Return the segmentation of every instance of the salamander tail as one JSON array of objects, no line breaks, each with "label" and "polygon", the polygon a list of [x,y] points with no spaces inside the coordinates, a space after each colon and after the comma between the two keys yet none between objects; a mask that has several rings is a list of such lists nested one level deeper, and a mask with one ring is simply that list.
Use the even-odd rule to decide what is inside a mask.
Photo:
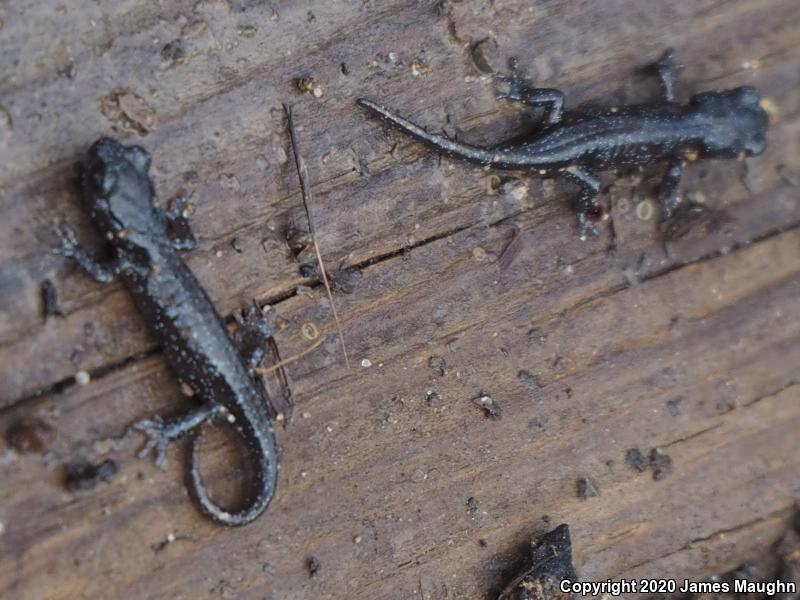
[{"label": "salamander tail", "polygon": [[498,152],[461,143],[441,135],[431,134],[421,127],[391,112],[386,108],[367,99],[359,98],[356,103],[373,113],[392,126],[404,132],[410,136],[450,156],[482,165],[492,165],[502,168],[502,156]]},{"label": "salamander tail", "polygon": [[195,435],[192,441],[190,452],[189,479],[188,489],[202,512],[217,523],[232,527],[246,525],[255,519],[266,510],[273,496],[277,479],[277,452],[272,432],[260,432],[254,435],[251,430],[244,436],[249,445],[255,446],[249,454],[252,458],[257,456],[256,473],[252,494],[245,507],[232,512],[216,504],[210,496],[200,474],[197,457],[199,436]]}]

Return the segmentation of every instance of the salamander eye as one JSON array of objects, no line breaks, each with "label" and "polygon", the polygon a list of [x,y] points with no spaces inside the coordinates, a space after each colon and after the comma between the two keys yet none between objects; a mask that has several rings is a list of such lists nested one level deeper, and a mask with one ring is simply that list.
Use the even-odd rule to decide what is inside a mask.
[{"label": "salamander eye", "polygon": [[759,132],[755,134],[749,139],[747,141],[745,145],[745,151],[748,156],[757,156],[763,153],[766,148],[766,138],[764,134]]},{"label": "salamander eye", "polygon": [[149,170],[151,162],[151,156],[145,149],[139,146],[133,146],[126,149],[125,152],[127,158],[139,172],[145,173]]},{"label": "salamander eye", "polygon": [[105,169],[95,175],[95,180],[99,188],[103,195],[108,196],[114,189],[116,182],[116,176],[112,171]]},{"label": "salamander eye", "polygon": [[761,98],[758,90],[750,86],[743,86],[734,90],[735,98],[738,104],[749,106],[755,106],[759,104]]}]

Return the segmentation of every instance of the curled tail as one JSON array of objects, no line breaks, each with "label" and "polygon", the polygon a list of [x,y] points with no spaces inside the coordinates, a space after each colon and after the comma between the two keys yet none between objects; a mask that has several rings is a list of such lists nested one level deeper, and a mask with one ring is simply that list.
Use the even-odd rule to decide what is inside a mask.
[{"label": "curled tail", "polygon": [[466,160],[482,165],[492,165],[499,168],[503,167],[503,157],[499,152],[465,144],[452,140],[444,136],[429,133],[421,127],[391,112],[384,107],[364,98],[359,98],[356,103],[372,112],[391,125],[418,140],[452,157]]},{"label": "curled tail", "polygon": [[246,432],[240,431],[247,443],[249,457],[256,458],[256,480],[252,486],[253,492],[246,506],[235,512],[231,512],[215,503],[209,495],[200,474],[197,456],[199,436],[195,435],[192,441],[190,452],[189,477],[189,490],[202,512],[217,523],[228,526],[241,526],[250,523],[266,510],[274,494],[277,478],[277,451],[272,430],[262,432],[249,427]]}]

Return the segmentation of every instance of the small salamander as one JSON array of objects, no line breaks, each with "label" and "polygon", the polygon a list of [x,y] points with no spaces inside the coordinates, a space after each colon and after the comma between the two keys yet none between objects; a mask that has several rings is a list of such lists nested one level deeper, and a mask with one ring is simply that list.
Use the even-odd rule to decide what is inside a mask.
[{"label": "small salamander", "polygon": [[676,190],[687,160],[703,158],[732,158],[760,155],[766,147],[767,115],[761,106],[759,93],[754,87],[745,86],[725,91],[704,92],[694,95],[686,106],[675,102],[676,72],[672,50],[667,50],[661,59],[652,66],[660,81],[662,100],[656,103],[569,111],[564,111],[564,95],[560,90],[531,87],[519,74],[515,60],[511,65],[511,74],[495,76],[508,90],[497,94],[497,98],[520,102],[530,107],[544,109],[542,128],[529,136],[486,148],[461,143],[441,135],[434,134],[367,99],[358,99],[358,103],[394,127],[447,155],[489,167],[508,170],[534,170],[543,175],[562,174],[581,188],[574,204],[579,232],[582,239],[597,232],[594,222],[604,215],[598,200],[602,185],[597,173],[609,169],[633,167],[665,160],[669,162],[659,192],[664,220],[671,217],[681,205]]},{"label": "small salamander", "polygon": [[562,591],[561,586],[563,581],[574,582],[578,579],[572,561],[572,548],[569,528],[567,524],[562,524],[546,534],[536,543],[531,543],[530,555],[525,570],[512,580],[500,595],[497,600],[572,600],[576,596],[569,591]]},{"label": "small salamander", "polygon": [[272,416],[264,390],[250,374],[264,356],[264,343],[272,333],[268,322],[257,306],[238,319],[240,325],[235,341],[230,339],[224,324],[205,292],[177,252],[193,248],[195,241],[187,220],[186,198],[175,199],[166,213],[155,206],[153,185],[148,174],[152,157],[140,146],[125,147],[113,139],[102,138],[92,145],[84,162],[81,177],[83,202],[93,224],[110,244],[114,257],[107,263],[98,262],[77,241],[73,230],[65,226],[60,229],[61,246],[53,251],[73,260],[98,282],[109,282],[120,276],[152,332],[162,345],[165,357],[176,375],[203,403],[182,417],[168,420],[157,417],[136,423],[133,427],[147,434],[148,440],[140,457],[155,449],[157,465],[163,465],[168,444],[221,415],[236,428],[246,443],[249,459],[255,463],[256,481],[244,508],[231,513],[214,502],[202,482],[197,461],[198,435],[193,439],[189,462],[189,490],[202,511],[215,522],[230,526],[246,525],[265,511],[274,493],[278,466],[277,449],[272,426]]}]

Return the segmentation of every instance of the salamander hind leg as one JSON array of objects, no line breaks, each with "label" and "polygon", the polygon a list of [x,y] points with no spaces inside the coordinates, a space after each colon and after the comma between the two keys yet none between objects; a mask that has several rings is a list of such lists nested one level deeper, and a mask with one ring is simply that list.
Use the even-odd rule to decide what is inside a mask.
[{"label": "salamander hind leg", "polygon": [[201,425],[212,419],[222,411],[221,406],[213,403],[207,403],[179,417],[172,419],[165,419],[159,416],[139,421],[133,424],[132,428],[143,433],[147,436],[147,442],[138,455],[140,459],[146,457],[151,451],[155,451],[155,464],[160,468],[164,467],[166,460],[166,451],[171,443],[181,438]]},{"label": "salamander hind leg", "polygon": [[272,311],[265,313],[255,301],[233,314],[238,326],[234,336],[234,340],[239,350],[240,356],[247,367],[253,369],[259,366],[266,355],[268,341],[273,336],[275,329],[275,320]]},{"label": "salamander hind leg", "polygon": [[681,199],[677,194],[677,190],[685,165],[685,160],[676,157],[671,160],[662,180],[659,192],[659,199],[661,204],[662,214],[662,221],[671,218],[681,204]]},{"label": "salamander hind leg", "polygon": [[270,418],[275,419],[281,413],[288,418],[293,408],[292,396],[285,370],[275,364],[281,361],[274,335],[276,328],[274,311],[264,312],[255,301],[233,314],[237,324],[234,340],[243,363],[252,371],[253,375],[266,394],[266,404]]},{"label": "salamander hind leg", "polygon": [[521,102],[532,107],[545,109],[543,121],[548,124],[555,124],[561,120],[564,106],[564,95],[560,90],[549,88],[536,88],[531,86],[519,72],[517,59],[511,59],[510,64],[511,71],[510,75],[500,74],[495,75],[496,80],[507,86],[507,91],[497,93],[495,98]]},{"label": "salamander hind leg", "polygon": [[589,236],[598,236],[598,231],[595,223],[603,217],[603,208],[597,200],[601,187],[601,180],[594,174],[576,167],[570,167],[565,170],[565,174],[568,179],[580,187],[580,191],[573,204],[580,238],[584,240]]}]

